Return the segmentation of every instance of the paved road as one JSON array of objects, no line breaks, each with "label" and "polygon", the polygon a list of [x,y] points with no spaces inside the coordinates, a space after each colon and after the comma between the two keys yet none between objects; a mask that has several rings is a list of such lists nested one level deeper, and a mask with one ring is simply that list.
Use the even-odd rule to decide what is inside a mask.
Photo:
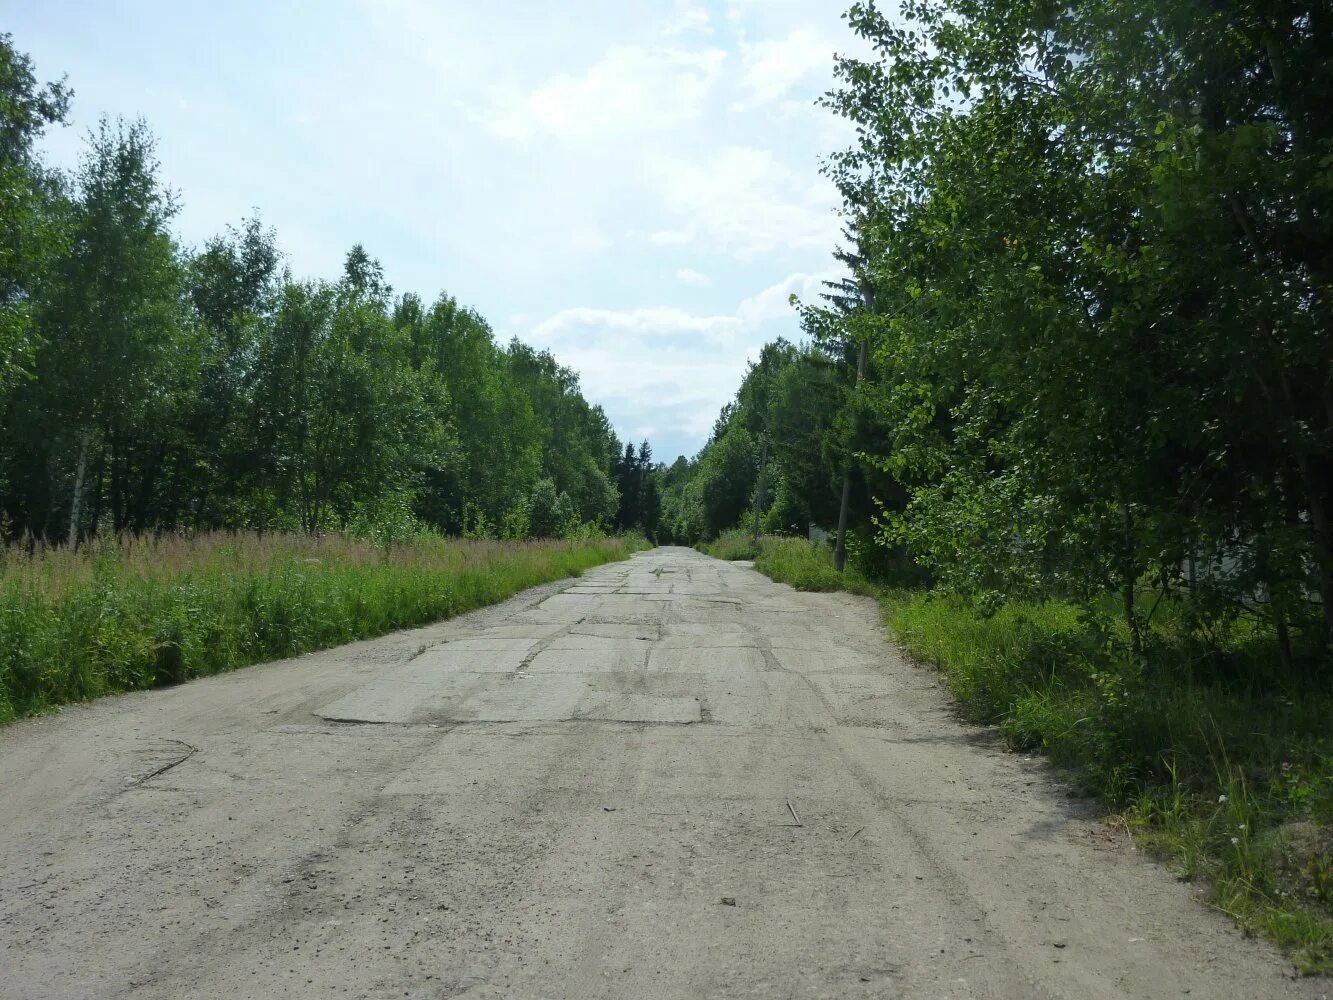
[{"label": "paved road", "polygon": [[112,699],[0,732],[0,997],[668,998],[705,997],[1319,997],[1328,984],[1292,980],[1273,950],[1240,934],[1084,814],[1039,762],[1003,752],[988,733],[957,723],[930,671],[905,663],[884,640],[870,601],[796,593],[743,568],[680,549],[658,549],[453,622],[163,691]]}]

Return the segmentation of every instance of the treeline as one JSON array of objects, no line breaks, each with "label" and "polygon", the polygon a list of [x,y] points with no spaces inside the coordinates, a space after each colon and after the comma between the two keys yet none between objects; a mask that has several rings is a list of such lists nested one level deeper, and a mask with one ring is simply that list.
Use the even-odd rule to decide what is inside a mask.
[{"label": "treeline", "polygon": [[445,294],[430,304],[412,294],[394,295],[378,263],[360,246],[353,247],[337,280],[298,280],[286,268],[272,231],[254,217],[192,249],[181,245],[170,232],[178,202],[161,182],[152,136],[143,122],[103,122],[90,136],[78,168],[68,174],[47,166],[35,146],[43,131],[66,121],[71,94],[63,83],[40,85],[29,60],[0,38],[0,406],[0,521],[4,536],[73,543],[95,532],[225,529],[404,532],[424,524],[448,533],[522,538],[564,536],[584,526],[632,531],[644,526],[642,478],[632,448],[624,453],[603,411],[582,398],[576,374],[518,341],[499,347],[485,319]]},{"label": "treeline", "polygon": [[1095,603],[1113,594],[1136,653],[1164,597],[1204,634],[1242,619],[1268,632],[1283,663],[1326,655],[1333,628],[1333,107],[1333,16],[1326,4],[1103,2],[1063,5],[981,1],[907,3],[900,18],[867,1],[850,7],[848,24],[874,51],[873,59],[840,58],[829,106],[855,126],[858,141],[826,166],[845,196],[851,280],[801,311],[812,345],[768,347],[694,465],[678,470],[666,502],[690,532],[708,535],[760,513],[766,529],[835,524],[844,473],[851,470],[851,524],[885,561],[896,552],[942,587],[982,601],[1053,595]]},{"label": "treeline", "polygon": [[[663,497],[660,533],[686,545],[713,538],[730,527],[741,526],[767,534],[806,534],[811,526],[835,527],[839,516],[843,472],[854,453],[877,444],[873,435],[883,429],[863,411],[848,379],[856,364],[856,348],[835,340],[798,345],[779,340],[763,347],[759,359],[751,364],[734,401],[723,408],[703,449],[693,460],[680,459],[661,470]],[[870,542],[867,530],[876,499],[894,493],[890,477],[875,474],[854,476],[848,505],[864,551]]]}]

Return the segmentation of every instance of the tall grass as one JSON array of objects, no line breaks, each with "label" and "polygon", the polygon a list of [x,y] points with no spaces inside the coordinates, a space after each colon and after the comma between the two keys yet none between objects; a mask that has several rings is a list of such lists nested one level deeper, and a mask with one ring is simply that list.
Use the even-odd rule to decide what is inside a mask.
[{"label": "tall grass", "polygon": [[1202,641],[1171,608],[1159,615],[1142,661],[1130,656],[1126,629],[1104,608],[1057,600],[1007,603],[989,615],[956,598],[915,590],[879,588],[854,570],[839,578],[827,548],[792,539],[765,539],[755,567],[773,578],[807,590],[846,589],[879,595],[889,628],[910,654],[940,669],[968,717],[996,725],[1012,747],[1045,751],[1088,793],[1099,796],[1142,845],[1166,857],[1181,877],[1206,879],[1216,904],[1245,928],[1263,933],[1283,945],[1303,972],[1333,972],[1333,686],[1327,673],[1295,675],[1277,665],[1272,638],[1244,622]]},{"label": "tall grass", "polygon": [[760,544],[748,530],[738,528],[725,531],[714,540],[699,543],[696,548],[700,551],[715,558],[732,561],[739,560],[754,560],[760,553]]},{"label": "tall grass", "polygon": [[848,566],[843,573],[838,573],[832,566],[832,548],[826,545],[816,545],[803,538],[786,536],[764,535],[756,540],[748,530],[733,529],[722,533],[716,540],[699,544],[697,548],[706,554],[723,560],[754,560],[756,569],[772,578],[789,584],[797,589],[816,592],[846,590],[863,594],[874,594],[878,590],[855,566]]},{"label": "tall grass", "polygon": [[774,579],[785,582],[799,590],[822,592],[842,590],[868,595],[876,593],[875,585],[854,565],[848,565],[841,574],[834,569],[832,547],[816,544],[801,538],[765,536],[755,562],[756,569]]},{"label": "tall grass", "polygon": [[9,548],[0,555],[0,723],[110,693],[150,688],[425,624],[505,599],[520,590],[620,558],[645,545],[641,539],[517,542],[448,539],[424,533],[402,543],[387,545],[340,536],[214,534],[202,536],[99,540],[78,550]]}]

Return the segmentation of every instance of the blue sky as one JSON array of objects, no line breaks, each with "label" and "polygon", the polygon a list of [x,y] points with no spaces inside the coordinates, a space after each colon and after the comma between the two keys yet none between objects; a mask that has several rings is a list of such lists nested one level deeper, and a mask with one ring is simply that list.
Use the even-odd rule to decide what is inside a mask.
[{"label": "blue sky", "polygon": [[4,25],[44,79],[66,74],[75,91],[72,127],[52,136],[47,146],[54,162],[73,164],[87,129],[101,114],[143,115],[158,135],[163,176],[181,194],[180,236],[193,245],[256,210],[273,227],[296,275],[334,277],[349,246],[358,241],[382,261],[391,284],[431,299],[444,290],[486,315],[502,341],[514,336],[546,349],[580,373],[586,396],[604,406],[623,439],[649,437],[660,460],[696,451],[760,345],[778,335],[800,335],[787,296],[812,294],[837,271],[831,255],[840,235],[836,193],[817,171],[821,157],[849,143],[849,129],[813,103],[832,83],[832,53],[852,48],[839,0],[564,0],[325,0],[319,3],[45,2],[8,4]]}]

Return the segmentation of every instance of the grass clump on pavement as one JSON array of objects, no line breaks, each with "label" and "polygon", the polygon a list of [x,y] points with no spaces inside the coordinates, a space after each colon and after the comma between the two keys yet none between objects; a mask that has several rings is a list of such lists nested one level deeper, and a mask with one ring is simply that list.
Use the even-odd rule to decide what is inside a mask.
[{"label": "grass clump on pavement", "polygon": [[1177,610],[1163,605],[1145,639],[1143,656],[1132,657],[1127,629],[1111,608],[1060,600],[1010,601],[990,609],[923,590],[878,586],[851,565],[841,578],[832,568],[830,549],[798,539],[764,538],[756,569],[806,591],[844,589],[879,596],[892,633],[912,655],[940,669],[968,717],[997,726],[1012,747],[1043,750],[1088,792],[1104,800],[1142,846],[1166,858],[1180,878],[1205,880],[1215,903],[1246,930],[1261,933],[1281,944],[1303,972],[1333,972],[1333,692],[1317,665],[1297,676],[1276,661],[1271,636],[1242,619],[1204,642]]},{"label": "grass clump on pavement", "polygon": [[841,575],[833,568],[830,548],[813,544],[801,537],[765,535],[756,540],[748,530],[734,529],[723,533],[715,540],[698,544],[697,548],[706,554],[724,560],[753,560],[757,569],[772,578],[804,591],[821,592],[844,590],[872,596],[878,593],[878,588],[855,566],[849,565]]},{"label": "grass clump on pavement", "polygon": [[802,538],[767,536],[761,540],[761,549],[755,561],[756,569],[773,579],[786,583],[799,590],[815,592],[828,592],[842,590],[872,596],[877,593],[876,586],[856,567],[849,564],[841,574],[835,570],[832,563],[832,551],[826,546],[816,545]]},{"label": "grass clump on pavement", "polygon": [[726,561],[755,560],[760,553],[760,544],[748,530],[738,528],[725,531],[714,540],[700,543],[696,548],[710,556]]},{"label": "grass clump on pavement", "polygon": [[96,540],[76,551],[60,548],[9,548],[0,560],[0,723],[102,695],[169,684],[424,624],[498,602],[526,588],[570,576],[647,546],[643,540],[610,538],[560,541],[501,541],[450,539],[426,532],[390,545],[338,535],[323,537],[218,533],[199,536]]}]

